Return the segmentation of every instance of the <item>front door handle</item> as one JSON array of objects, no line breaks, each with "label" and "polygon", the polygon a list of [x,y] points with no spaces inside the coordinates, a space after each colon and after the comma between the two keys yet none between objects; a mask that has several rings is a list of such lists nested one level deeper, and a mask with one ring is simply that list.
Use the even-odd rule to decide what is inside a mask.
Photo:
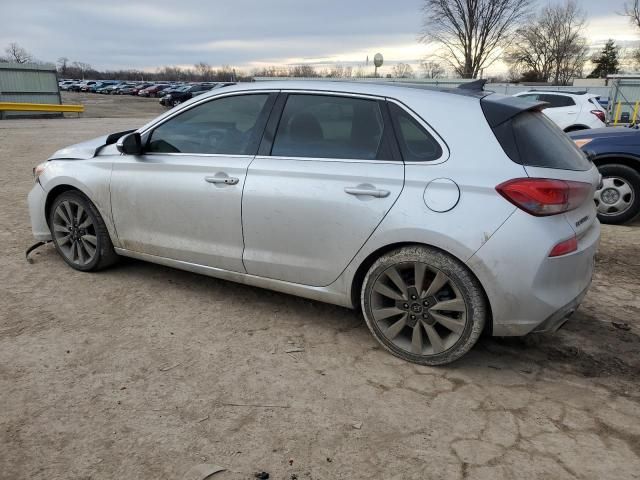
[{"label": "front door handle", "polygon": [[221,176],[209,176],[205,177],[205,182],[216,184],[235,185],[239,183],[239,179],[235,177]]},{"label": "front door handle", "polygon": [[391,191],[372,188],[356,187],[345,187],[344,189],[345,193],[352,195],[361,196],[372,196],[376,198],[383,198],[387,197]]}]

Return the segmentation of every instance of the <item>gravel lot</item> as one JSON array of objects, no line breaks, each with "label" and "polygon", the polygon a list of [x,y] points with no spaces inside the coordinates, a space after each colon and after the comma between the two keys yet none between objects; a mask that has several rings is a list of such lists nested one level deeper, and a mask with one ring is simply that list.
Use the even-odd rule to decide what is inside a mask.
[{"label": "gravel lot", "polygon": [[130,260],[97,275],[71,271],[49,246],[42,248],[31,265],[24,260],[24,251],[32,242],[25,197],[32,185],[31,168],[58,148],[101,134],[137,127],[162,110],[155,100],[68,94],[64,101],[91,101],[84,118],[0,121],[1,204],[0,318],[0,479],[181,479],[195,464],[212,463],[228,468],[214,479],[248,479],[261,470],[278,479],[330,479],[585,478],[640,478],[640,226],[604,227],[594,284],[581,308],[558,334],[514,339],[483,338],[469,356],[447,368],[418,367],[396,359],[377,347],[358,314],[345,309]]}]

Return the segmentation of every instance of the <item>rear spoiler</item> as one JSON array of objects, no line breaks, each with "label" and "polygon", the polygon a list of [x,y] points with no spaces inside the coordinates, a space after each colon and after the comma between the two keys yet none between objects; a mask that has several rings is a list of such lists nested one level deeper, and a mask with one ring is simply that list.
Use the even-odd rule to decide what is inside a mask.
[{"label": "rear spoiler", "polygon": [[500,95],[494,95],[484,96],[480,101],[483,112],[487,121],[492,128],[496,127],[520,113],[527,111],[539,111],[548,106],[548,102],[537,101],[533,101],[517,97]]}]

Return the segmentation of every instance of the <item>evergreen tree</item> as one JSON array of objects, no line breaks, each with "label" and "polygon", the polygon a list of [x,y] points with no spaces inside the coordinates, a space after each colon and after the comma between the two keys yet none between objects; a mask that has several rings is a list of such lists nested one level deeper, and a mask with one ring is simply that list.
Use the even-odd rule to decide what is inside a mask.
[{"label": "evergreen tree", "polygon": [[596,67],[587,78],[605,78],[610,74],[616,74],[619,70],[619,48],[615,45],[614,40],[609,39],[606,43],[599,55],[595,56],[592,60]]}]

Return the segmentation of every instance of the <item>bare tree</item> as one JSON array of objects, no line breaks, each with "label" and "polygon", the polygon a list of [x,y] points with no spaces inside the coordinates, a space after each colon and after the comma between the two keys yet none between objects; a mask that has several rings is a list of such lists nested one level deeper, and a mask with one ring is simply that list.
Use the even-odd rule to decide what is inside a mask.
[{"label": "bare tree", "polygon": [[352,67],[348,66],[346,67],[342,65],[333,65],[326,74],[325,76],[331,78],[346,78],[351,77],[352,73]]},{"label": "bare tree", "polygon": [[529,11],[533,0],[424,0],[423,11],[424,16],[421,40],[426,43],[434,43],[440,45],[443,49],[442,57],[454,68],[457,74],[464,78],[476,78],[481,71],[497,59],[501,49],[508,44],[515,30]]},{"label": "bare tree", "polygon": [[67,76],[69,59],[66,57],[59,57],[57,61],[58,70],[60,74],[63,78]]},{"label": "bare tree", "polygon": [[312,65],[299,65],[295,66],[289,67],[289,76],[294,77],[318,77],[319,75],[318,73]]},{"label": "bare tree", "polygon": [[194,70],[199,76],[201,81],[211,81],[214,75],[214,71],[212,67],[208,63],[204,62],[200,62],[194,66]]},{"label": "bare tree", "polygon": [[402,63],[398,63],[392,67],[392,76],[398,78],[413,78],[414,75],[412,67],[408,64]]},{"label": "bare tree", "polygon": [[430,79],[435,79],[440,78],[444,76],[445,70],[440,63],[432,60],[424,59],[421,63],[421,68],[424,74],[424,77]]},{"label": "bare tree", "polygon": [[85,78],[85,74],[93,69],[91,65],[87,63],[76,61],[75,60],[72,64],[73,69],[77,72],[74,76],[79,76],[83,81]]},{"label": "bare tree", "polygon": [[505,56],[505,60],[514,69],[522,72],[522,78],[527,81],[551,81],[557,85],[567,85],[572,78],[582,76],[583,68],[587,58],[588,47],[582,34],[586,20],[584,13],[579,9],[575,0],[567,0],[564,4],[550,5],[546,7],[536,16],[530,17],[527,25],[517,30],[515,40]]},{"label": "bare tree", "polygon": [[640,0],[633,0],[625,3],[624,15],[626,15],[636,26],[640,27]]},{"label": "bare tree", "polygon": [[6,56],[8,61],[22,64],[23,63],[28,63],[33,61],[33,56],[25,49],[15,42],[11,42],[5,49]]}]

